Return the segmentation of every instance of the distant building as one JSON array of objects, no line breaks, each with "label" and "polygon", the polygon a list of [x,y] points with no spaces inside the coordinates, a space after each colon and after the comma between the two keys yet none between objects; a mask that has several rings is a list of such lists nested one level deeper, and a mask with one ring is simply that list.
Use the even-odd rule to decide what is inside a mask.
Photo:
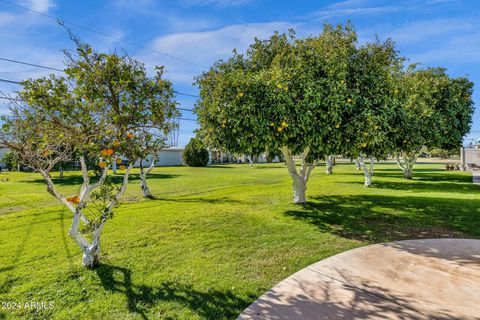
[{"label": "distant building", "polygon": [[[155,166],[179,166],[184,165],[183,157],[183,153],[184,149],[182,148],[172,147],[161,150],[159,154],[158,159],[155,164]],[[145,168],[150,165],[152,160],[152,156],[148,156],[142,163]],[[139,167],[141,162],[137,161],[134,166]]]},{"label": "distant building", "polygon": [[3,159],[3,158],[8,151],[8,148],[1,148],[0,146],[0,169],[4,170],[6,166],[2,159]]}]

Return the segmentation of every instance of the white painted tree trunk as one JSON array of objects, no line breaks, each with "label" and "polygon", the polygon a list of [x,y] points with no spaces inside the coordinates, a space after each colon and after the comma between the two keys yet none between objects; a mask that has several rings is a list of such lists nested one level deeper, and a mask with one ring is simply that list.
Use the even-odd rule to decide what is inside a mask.
[{"label": "white painted tree trunk", "polygon": [[326,174],[332,174],[333,172],[333,166],[334,156],[332,155],[326,157]]},{"label": "white painted tree trunk", "polygon": [[130,173],[133,166],[132,161],[126,170],[122,184],[115,196],[110,202],[105,210],[103,211],[98,224],[93,226],[91,243],[79,230],[81,221],[88,225],[92,223],[81,211],[86,207],[86,200],[92,191],[102,186],[105,182],[109,168],[108,166],[104,168],[98,182],[91,185],[87,167],[83,156],[80,159],[83,181],[79,196],[80,201],[76,207],[71,203],[61,194],[57,190],[50,176],[48,171],[40,171],[47,184],[47,191],[65,205],[73,214],[72,224],[69,233],[83,252],[82,265],[89,268],[97,266],[100,260],[100,239],[104,225],[115,205],[119,202],[125,191],[127,186]]},{"label": "white painted tree trunk", "polygon": [[419,155],[426,149],[423,146],[418,152],[408,153],[396,153],[396,160],[403,173],[405,179],[412,179],[413,173],[413,167],[417,160]]},{"label": "white painted tree trunk", "polygon": [[362,168],[360,163],[358,159],[355,159],[356,170],[361,170]]},{"label": "white painted tree trunk", "polygon": [[372,178],[374,174],[374,160],[376,160],[372,157],[369,158],[370,161],[369,166],[370,164],[369,169],[369,173]]},{"label": "white painted tree trunk", "polygon": [[293,191],[293,202],[297,204],[305,204],[306,202],[306,181],[305,181],[298,175],[291,179],[293,179],[292,189]]},{"label": "white painted tree trunk", "polygon": [[249,162],[251,167],[253,166],[253,161],[251,156],[246,156],[246,157]]},{"label": "white painted tree trunk", "polygon": [[365,159],[363,155],[359,155],[358,160],[359,163],[364,172],[364,186],[366,187],[370,187],[372,183],[373,164],[373,160],[374,159],[370,158],[370,168],[368,168],[366,162],[365,164]]},{"label": "white painted tree trunk", "polygon": [[306,158],[310,150],[308,146],[304,151],[301,156],[302,165],[301,166],[300,172],[297,171],[294,159],[291,150],[285,146],[280,148],[285,158],[285,162],[289,173],[292,179],[293,203],[298,204],[306,204],[306,195],[307,183],[311,173],[317,164],[317,161],[310,165],[306,163]]},{"label": "white painted tree trunk", "polygon": [[[147,176],[153,169],[155,165],[155,163],[158,159],[154,156],[151,163],[148,168],[145,169],[141,164],[140,175],[140,186],[143,193],[144,198],[153,199],[154,199],[154,197],[149,188],[147,181]],[[140,160],[140,165],[142,161],[143,160]]]}]

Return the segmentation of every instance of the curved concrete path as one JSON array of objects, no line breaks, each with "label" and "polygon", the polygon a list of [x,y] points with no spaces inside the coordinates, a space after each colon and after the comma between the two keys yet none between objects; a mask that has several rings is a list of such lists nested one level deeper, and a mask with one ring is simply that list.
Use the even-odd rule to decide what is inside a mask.
[{"label": "curved concrete path", "polygon": [[278,284],[247,308],[238,318],[243,320],[260,319],[300,319],[304,320],[313,319],[429,319],[480,319],[480,240],[454,239],[430,239],[426,240],[411,240],[372,245],[351,250],[328,258],[303,269]]}]

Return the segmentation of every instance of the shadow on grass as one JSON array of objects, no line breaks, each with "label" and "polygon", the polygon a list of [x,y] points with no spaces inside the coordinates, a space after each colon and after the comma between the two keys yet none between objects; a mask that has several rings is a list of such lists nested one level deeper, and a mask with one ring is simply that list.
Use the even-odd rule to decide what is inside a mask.
[{"label": "shadow on grass", "polygon": [[257,301],[257,305],[246,311],[247,319],[383,319],[426,319],[449,320],[461,320],[446,306],[439,306],[434,315],[426,314],[418,309],[418,298],[407,294],[400,294],[386,287],[380,286],[367,280],[356,282],[349,281],[340,270],[336,270],[338,277],[334,280],[323,280],[320,285],[313,284],[305,279],[299,280],[290,279],[301,292],[296,294],[280,290],[271,291]]},{"label": "shadow on grass", "polygon": [[306,221],[316,226],[321,230],[346,238],[372,242],[383,242],[408,239],[439,238],[480,237],[480,200],[464,200],[426,197],[402,197],[371,195],[360,195],[356,196],[335,196],[317,197],[306,205],[293,210],[287,210],[285,214],[300,220]]},{"label": "shadow on grass", "polygon": [[158,286],[137,285],[132,283],[132,271],[128,268],[104,264],[102,264],[96,268],[96,272],[101,281],[103,288],[108,291],[124,293],[127,300],[127,307],[130,312],[137,313],[144,319],[148,319],[147,310],[158,302],[172,302],[180,304],[191,310],[201,316],[208,319],[230,319],[234,318],[249,305],[250,301],[255,299],[255,295],[249,295],[247,299],[239,297],[229,290],[225,292],[214,290],[209,290],[206,292],[195,290],[192,285],[176,282],[164,282]]},{"label": "shadow on grass", "polygon": [[[52,181],[56,184],[61,185],[80,185],[83,183],[83,179],[81,175],[73,175],[71,176],[67,176],[63,178],[52,177]],[[177,177],[181,175],[175,174],[169,174],[153,173],[149,173],[147,179],[151,180],[160,179],[169,179]],[[112,175],[112,179],[113,183],[118,184],[122,183],[123,179],[123,174],[115,174],[117,175]],[[140,180],[140,176],[137,174],[131,174],[129,178],[129,182],[134,182]],[[26,180],[21,182],[34,183],[45,183],[43,179],[37,179],[33,180]],[[91,182],[94,183],[99,179],[96,177],[91,177]]]},{"label": "shadow on grass", "polygon": [[[235,166],[224,164],[215,164],[211,165],[208,165],[205,167],[202,168],[212,169],[222,169],[224,168],[229,169],[233,169],[234,167]],[[191,167],[194,168],[196,167]],[[199,167],[201,168],[203,167]]]},{"label": "shadow on grass", "polygon": [[174,202],[193,203],[198,203],[219,204],[224,204],[229,203],[234,204],[232,203],[239,204],[244,202],[237,200],[225,197],[209,198],[180,198],[174,197],[170,198],[160,197],[155,197],[149,200],[168,201]]},{"label": "shadow on grass", "polygon": [[[426,182],[426,180],[408,181],[397,182],[395,181],[377,181],[373,180],[372,184],[371,189],[382,189],[401,190],[413,192],[432,192],[459,193],[463,194],[468,193],[475,193],[480,191],[479,186],[471,183],[441,182]],[[355,182],[349,182],[354,184],[363,185],[363,181],[359,181]]]}]

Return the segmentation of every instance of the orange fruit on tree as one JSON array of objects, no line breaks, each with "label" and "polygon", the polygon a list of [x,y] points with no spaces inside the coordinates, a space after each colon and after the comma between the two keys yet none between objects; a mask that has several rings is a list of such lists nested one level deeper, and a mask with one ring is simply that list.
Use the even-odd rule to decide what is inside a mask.
[{"label": "orange fruit on tree", "polygon": [[101,155],[104,157],[108,156],[107,151],[107,149],[102,149],[101,151]]},{"label": "orange fruit on tree", "polygon": [[119,165],[123,163],[121,162],[123,162],[121,158],[117,158],[116,160],[116,164]]},{"label": "orange fruit on tree", "polygon": [[118,140],[114,140],[112,144],[113,144],[114,147],[119,147],[120,145],[120,141]]},{"label": "orange fruit on tree", "polygon": [[69,202],[76,204],[80,203],[80,197],[76,195],[72,196],[71,196],[66,199]]},{"label": "orange fruit on tree", "polygon": [[126,170],[126,166],[124,165],[122,165],[118,168],[121,170]]},{"label": "orange fruit on tree", "polygon": [[105,150],[107,155],[110,156],[114,153],[114,150],[112,148],[108,148],[106,149]]},{"label": "orange fruit on tree", "polygon": [[135,134],[134,136],[134,133],[130,132],[127,134],[127,138],[131,139],[134,138]]},{"label": "orange fruit on tree", "polygon": [[72,197],[72,203],[77,204],[81,203],[80,202],[80,197],[76,195]]},{"label": "orange fruit on tree", "polygon": [[98,166],[103,169],[106,168],[106,163],[102,161],[103,162],[99,162]]},{"label": "orange fruit on tree", "polygon": [[46,150],[45,151],[44,150],[42,154],[45,158],[46,157],[51,153],[47,150]]}]

